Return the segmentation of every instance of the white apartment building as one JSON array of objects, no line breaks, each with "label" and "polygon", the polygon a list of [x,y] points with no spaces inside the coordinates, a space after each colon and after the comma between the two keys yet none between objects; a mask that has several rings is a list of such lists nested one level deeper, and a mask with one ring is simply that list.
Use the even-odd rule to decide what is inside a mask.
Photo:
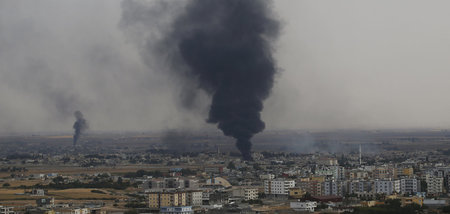
[{"label": "white apartment building", "polygon": [[264,183],[264,188],[265,194],[272,195],[289,195],[289,188],[291,188],[295,187],[295,181],[293,180],[289,180],[279,179],[277,180],[265,180]]},{"label": "white apartment building", "polygon": [[415,178],[405,178],[400,180],[400,192],[402,193],[406,193],[410,194],[418,192],[418,185],[419,183],[417,179]]},{"label": "white apartment building", "polygon": [[375,193],[379,193],[389,195],[393,194],[394,192],[399,193],[400,193],[400,180],[375,180],[374,183]]},{"label": "white apartment building", "polygon": [[295,202],[290,202],[290,208],[296,210],[294,211],[303,212],[314,212],[314,211],[317,206],[317,202],[313,202],[309,201],[303,202],[297,201]]},{"label": "white apartment building", "polygon": [[437,177],[430,175],[426,175],[427,191],[428,194],[438,194],[443,192],[443,187],[444,181],[443,177]]},{"label": "white apartment building", "polygon": [[15,214],[14,210],[13,212],[13,207],[4,206],[0,206],[0,214]]}]

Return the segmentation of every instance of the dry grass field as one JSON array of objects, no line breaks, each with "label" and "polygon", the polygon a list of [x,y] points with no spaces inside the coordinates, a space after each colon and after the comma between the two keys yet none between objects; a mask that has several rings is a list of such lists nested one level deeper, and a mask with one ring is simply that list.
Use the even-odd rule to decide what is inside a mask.
[{"label": "dry grass field", "polygon": [[30,196],[24,195],[24,190],[18,189],[14,189],[0,188],[0,201],[11,200],[30,200],[37,199]]},{"label": "dry grass field", "polygon": [[[43,197],[53,197],[57,200],[111,200],[123,198],[123,197],[120,193],[112,195],[110,190],[83,188],[76,189],[54,190],[49,190],[47,195]],[[16,201],[31,200],[33,201],[42,197],[28,195],[24,194],[24,190],[20,189],[16,189],[0,188],[0,201]],[[103,192],[106,194],[91,192],[93,190],[98,190]]]},{"label": "dry grass field", "polygon": [[10,187],[18,187],[22,185],[27,186],[32,186],[36,184],[44,182],[41,180],[13,180],[15,181],[10,181],[0,182],[0,186],[1,185],[5,183],[9,183],[10,185]]},{"label": "dry grass field", "polygon": [[[61,200],[74,199],[74,200],[81,199],[109,199],[111,200],[121,198],[121,196],[115,195],[110,195],[110,192],[107,190],[78,188],[76,189],[55,190],[49,190],[48,192],[48,196],[52,196],[53,197],[57,200]],[[96,193],[90,192],[93,190],[98,190],[104,192],[105,194],[100,193]]]}]

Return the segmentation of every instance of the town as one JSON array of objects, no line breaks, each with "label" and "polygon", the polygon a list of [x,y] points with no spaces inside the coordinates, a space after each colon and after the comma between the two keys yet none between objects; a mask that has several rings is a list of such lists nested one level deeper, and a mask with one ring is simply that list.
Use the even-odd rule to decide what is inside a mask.
[{"label": "town", "polygon": [[62,214],[115,213],[226,213],[230,212],[245,213],[293,213],[297,212],[340,213],[364,213],[374,209],[397,209],[397,213],[432,212],[449,212],[450,174],[450,161],[449,150],[422,150],[405,152],[396,150],[379,152],[364,152],[365,145],[357,145],[358,150],[345,153],[316,152],[303,154],[291,152],[267,151],[253,152],[253,161],[243,161],[238,153],[227,151],[220,151],[220,147],[210,151],[178,153],[163,151],[124,153],[71,154],[67,153],[59,155],[42,153],[18,154],[7,155],[0,159],[0,198],[1,214],[28,213]]}]

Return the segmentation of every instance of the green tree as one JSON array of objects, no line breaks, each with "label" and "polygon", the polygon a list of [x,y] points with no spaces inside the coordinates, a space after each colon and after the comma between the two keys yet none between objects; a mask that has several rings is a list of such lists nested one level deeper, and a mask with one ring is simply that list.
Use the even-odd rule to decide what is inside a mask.
[{"label": "green tree", "polygon": [[421,192],[427,192],[427,184],[425,180],[421,180],[420,182]]},{"label": "green tree", "polygon": [[236,167],[232,161],[230,161],[227,167],[227,168],[231,170],[235,170],[236,168]]}]

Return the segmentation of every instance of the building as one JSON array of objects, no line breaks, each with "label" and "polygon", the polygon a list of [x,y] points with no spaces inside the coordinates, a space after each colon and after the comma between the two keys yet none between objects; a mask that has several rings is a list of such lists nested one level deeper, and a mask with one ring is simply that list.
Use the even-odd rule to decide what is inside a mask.
[{"label": "building", "polygon": [[401,202],[401,205],[402,207],[413,204],[417,204],[421,206],[423,206],[424,198],[415,196],[411,197],[402,197],[400,198]]},{"label": "building", "polygon": [[203,194],[203,203],[206,204],[222,204],[229,203],[230,197],[232,193],[232,192],[227,191],[223,190],[215,190],[211,191],[207,192],[206,191],[207,195]]},{"label": "building", "polygon": [[317,162],[319,165],[323,165],[334,166],[338,165],[338,162],[336,158],[335,158],[322,157],[318,159]]},{"label": "building", "polygon": [[450,174],[447,175],[445,180],[446,180],[447,193],[450,193]]},{"label": "building", "polygon": [[423,204],[429,207],[434,208],[443,207],[447,205],[446,200],[442,199],[441,200],[429,199],[424,199]]},{"label": "building", "polygon": [[275,175],[271,174],[263,174],[258,176],[261,178],[259,179],[264,180],[271,180],[275,178]]},{"label": "building", "polygon": [[203,192],[199,190],[190,190],[192,191],[187,191],[186,197],[186,204],[190,206],[201,206],[203,201]]},{"label": "building", "polygon": [[377,180],[375,181],[374,182],[374,187],[375,193],[382,194],[390,195],[394,193],[400,193],[400,180]]},{"label": "building", "polygon": [[53,207],[54,205],[54,198],[41,198],[36,200],[36,203],[38,207]]},{"label": "building", "polygon": [[350,180],[356,180],[365,179],[369,178],[369,175],[367,171],[359,170],[354,170],[346,172],[347,178]]},{"label": "building", "polygon": [[45,191],[42,189],[33,189],[31,193],[32,196],[45,196]]},{"label": "building", "polygon": [[418,192],[418,184],[420,184],[417,180],[416,178],[405,178],[400,180],[400,192],[404,194],[412,194]]},{"label": "building", "polygon": [[175,178],[154,179],[145,182],[139,186],[141,188],[145,190],[146,189],[196,189],[199,187],[198,182],[198,180],[194,179],[187,179],[189,178],[181,179],[177,177]]},{"label": "building", "polygon": [[410,168],[397,168],[396,170],[395,177],[410,177],[414,175],[414,171],[412,167],[408,167]]},{"label": "building", "polygon": [[437,195],[443,192],[443,185],[444,181],[443,177],[437,177],[430,175],[426,175],[427,190],[427,194],[436,195]]},{"label": "building", "polygon": [[186,192],[174,191],[170,191],[172,192],[157,192],[149,193],[149,207],[152,208],[158,208],[158,209],[162,207],[176,207],[185,206],[187,205],[186,200]]},{"label": "building", "polygon": [[71,210],[71,214],[90,214],[90,212],[88,208],[76,208]]},{"label": "building", "polygon": [[290,188],[289,191],[289,197],[292,198],[297,199],[304,198],[302,197],[306,194],[305,193],[302,189],[298,187],[293,187],[295,188]]},{"label": "building", "polygon": [[352,181],[348,181],[344,187],[345,189],[344,191],[349,194],[365,193],[373,191],[372,190],[372,185],[373,187],[372,181],[364,181],[354,180]]},{"label": "building", "polygon": [[14,210],[13,212],[13,207],[4,206],[0,206],[0,214],[15,214]]},{"label": "building", "polygon": [[295,187],[295,182],[294,180],[290,180],[278,179],[276,180],[265,180],[264,183],[264,188],[265,194],[270,195],[289,195],[289,188],[291,188]]},{"label": "building", "polygon": [[254,188],[245,188],[244,191],[244,199],[247,200],[254,200],[258,199],[258,189]]},{"label": "building", "polygon": [[229,181],[228,181],[225,179],[221,177],[216,177],[206,180],[206,184],[207,186],[218,187],[222,187],[227,188],[232,186]]},{"label": "building", "polygon": [[180,207],[161,207],[160,212],[160,213],[175,214],[190,214],[194,213],[191,206],[184,206]]},{"label": "building", "polygon": [[219,174],[223,173],[223,166],[219,166],[215,167],[213,166],[211,167],[205,167],[205,173],[210,174]]},{"label": "building", "polygon": [[315,180],[310,180],[312,181],[303,181],[298,184],[298,187],[304,191],[306,193],[308,193],[313,196],[321,196],[323,195],[322,188],[323,190],[322,184],[323,182]]},{"label": "building", "polygon": [[237,197],[242,198],[247,201],[250,200],[254,200],[258,199],[258,189],[256,188],[248,187],[244,187],[242,188],[238,188],[233,190],[232,193],[233,197]]},{"label": "building", "polygon": [[303,212],[314,212],[314,211],[317,206],[317,202],[313,202],[309,201],[303,202],[298,201],[296,202],[290,202],[290,208],[296,210],[294,211]]},{"label": "building", "polygon": [[394,178],[395,170],[393,168],[385,167],[379,167],[373,170],[373,178],[378,179],[390,179]]},{"label": "building", "polygon": [[334,195],[335,196],[343,196],[343,183],[344,182],[331,180],[332,181],[327,181],[323,182],[323,195],[326,196]]}]

